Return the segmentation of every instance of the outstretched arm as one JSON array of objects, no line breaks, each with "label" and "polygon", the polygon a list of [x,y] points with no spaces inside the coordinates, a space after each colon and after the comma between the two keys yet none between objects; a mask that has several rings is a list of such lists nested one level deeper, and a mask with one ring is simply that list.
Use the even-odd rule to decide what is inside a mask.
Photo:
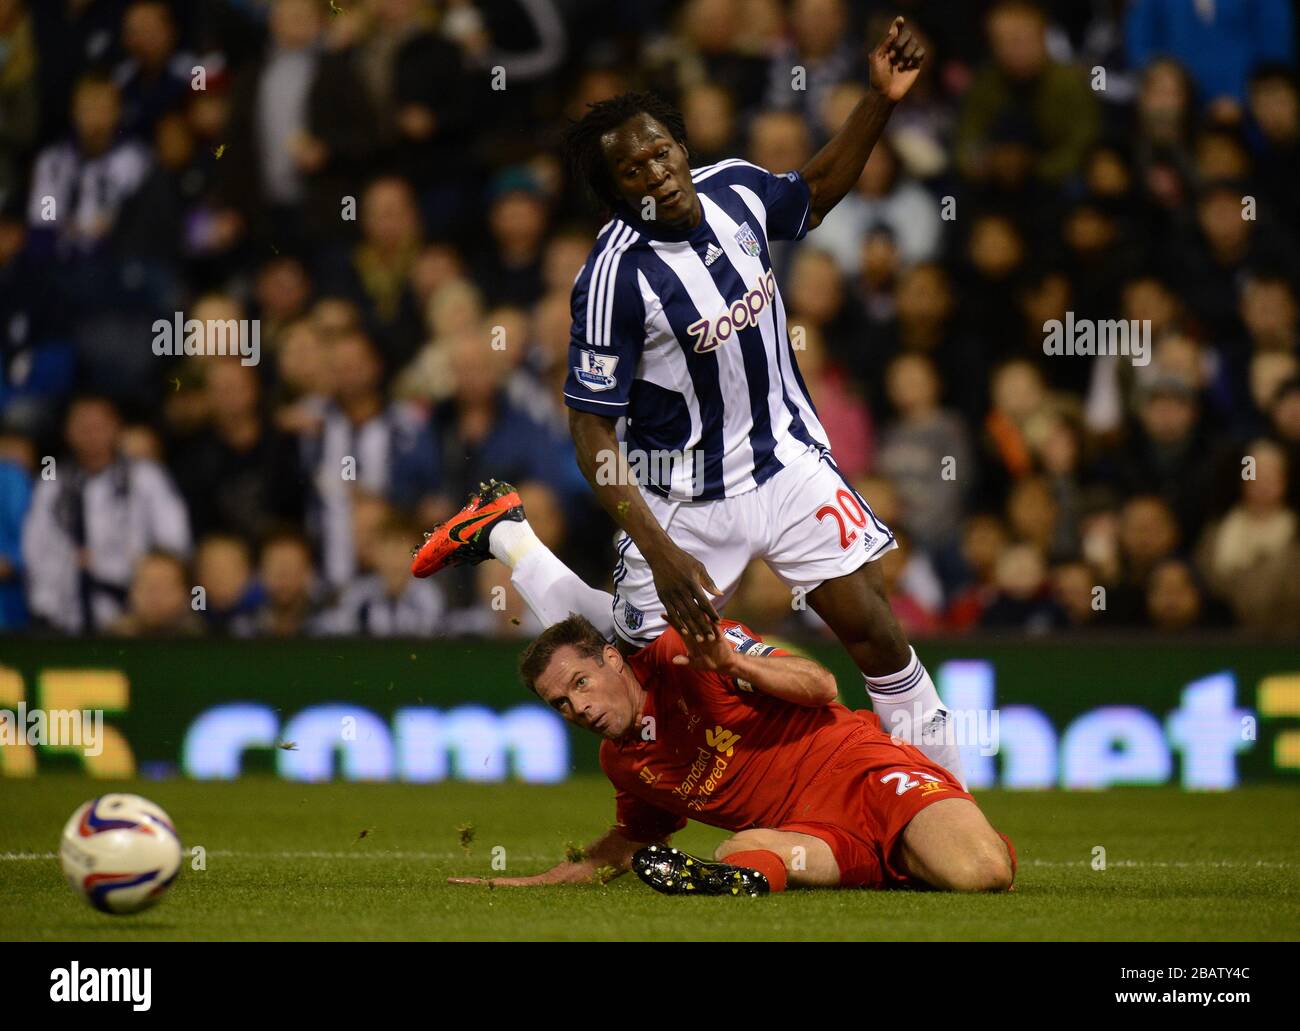
[{"label": "outstretched arm", "polygon": [[622,874],[630,869],[632,856],[644,844],[629,841],[615,827],[586,848],[580,860],[563,862],[540,874],[524,877],[503,877],[491,878],[469,877],[452,877],[447,880],[453,884],[482,884],[505,887],[592,883],[600,873],[603,881]]},{"label": "outstretched arm", "polygon": [[905,26],[903,17],[894,19],[886,36],[870,55],[870,89],[838,131],[799,172],[812,193],[809,229],[817,226],[825,215],[846,195],[856,182],[895,105],[908,92],[917,77],[926,52]]}]

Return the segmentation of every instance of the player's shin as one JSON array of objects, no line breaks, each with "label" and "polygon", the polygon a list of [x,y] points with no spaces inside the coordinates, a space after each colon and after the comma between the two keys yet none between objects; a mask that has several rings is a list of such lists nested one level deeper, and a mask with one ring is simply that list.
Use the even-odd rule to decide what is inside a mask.
[{"label": "player's shin", "polygon": [[564,620],[572,613],[582,614],[610,639],[614,634],[611,595],[588,586],[542,543],[526,520],[518,522],[501,522],[492,528],[488,543],[492,555],[512,569],[511,582],[542,625],[550,626]]},{"label": "player's shin", "polygon": [[910,660],[905,668],[895,673],[879,677],[864,677],[874,710],[884,730],[898,739],[916,747],[929,759],[947,769],[965,788],[966,784],[950,715],[929,674],[914,651],[910,648]]}]

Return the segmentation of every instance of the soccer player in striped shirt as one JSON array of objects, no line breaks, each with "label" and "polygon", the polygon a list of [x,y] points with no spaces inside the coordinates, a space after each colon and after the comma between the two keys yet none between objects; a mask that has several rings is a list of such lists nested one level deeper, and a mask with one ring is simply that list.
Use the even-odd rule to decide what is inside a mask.
[{"label": "soccer player in striped shirt", "polygon": [[[691,170],[681,114],[651,94],[628,94],[593,105],[566,141],[572,163],[611,215],[573,286],[570,375],[564,392],[579,463],[602,505],[621,527],[612,611],[597,611],[593,601],[602,597],[556,563],[511,566],[520,593],[555,610],[549,624],[581,612],[632,652],[656,640],[668,625],[699,642],[714,639],[723,607],[751,559],[760,558],[831,627],[857,662],[881,724],[962,779],[957,746],[949,740],[947,710],[889,607],[882,575],[873,561],[895,546],[893,535],[840,473],[797,366],[772,265],[769,241],[802,239],[857,181],[893,107],[911,88],[925,54],[899,17],[870,56],[870,90],[831,140],[801,169],[777,176],[737,158]],[[455,551],[440,528],[412,567],[417,575],[429,575]],[[463,516],[481,530],[498,499],[471,502]]]}]

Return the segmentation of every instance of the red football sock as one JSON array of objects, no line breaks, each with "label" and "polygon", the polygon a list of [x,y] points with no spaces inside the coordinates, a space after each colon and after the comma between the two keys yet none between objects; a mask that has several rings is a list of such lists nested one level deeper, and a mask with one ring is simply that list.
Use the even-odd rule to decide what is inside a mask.
[{"label": "red football sock", "polygon": [[722,861],[730,865],[748,867],[759,871],[766,877],[772,892],[780,892],[785,890],[787,882],[787,872],[784,862],[778,854],[769,850],[756,849],[730,853]]}]

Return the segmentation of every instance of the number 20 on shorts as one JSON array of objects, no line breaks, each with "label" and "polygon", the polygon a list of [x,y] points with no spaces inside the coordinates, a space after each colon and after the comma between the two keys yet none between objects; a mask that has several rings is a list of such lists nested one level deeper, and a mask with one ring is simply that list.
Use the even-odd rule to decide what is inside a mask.
[{"label": "number 20 on shorts", "polygon": [[827,518],[834,518],[838,525],[841,549],[846,550],[858,540],[858,530],[848,528],[850,523],[859,529],[865,529],[867,518],[857,498],[848,489],[840,488],[836,494],[836,504],[826,504],[816,511],[816,519],[820,522]]}]

